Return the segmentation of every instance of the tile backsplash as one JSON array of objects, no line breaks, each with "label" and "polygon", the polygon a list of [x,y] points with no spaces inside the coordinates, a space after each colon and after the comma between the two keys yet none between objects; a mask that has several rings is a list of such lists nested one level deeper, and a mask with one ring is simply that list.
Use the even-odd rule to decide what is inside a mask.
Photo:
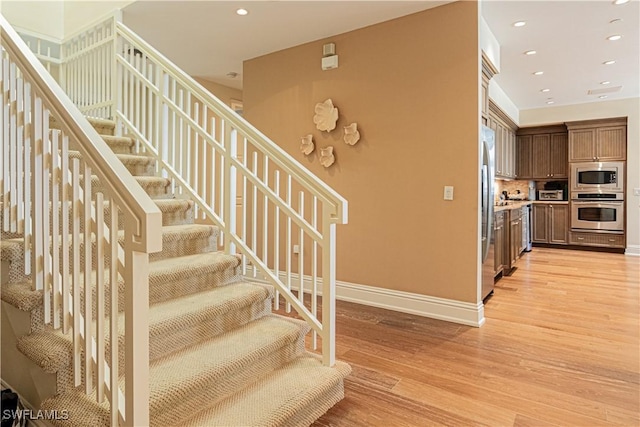
[{"label": "tile backsplash", "polygon": [[[519,189],[521,194],[524,194],[524,199],[529,199],[529,188],[535,189],[535,181],[515,180],[506,181],[504,180],[496,180],[495,193],[495,201],[499,202],[502,191],[506,191],[510,197],[516,195]],[[532,194],[535,199],[535,190]]]}]

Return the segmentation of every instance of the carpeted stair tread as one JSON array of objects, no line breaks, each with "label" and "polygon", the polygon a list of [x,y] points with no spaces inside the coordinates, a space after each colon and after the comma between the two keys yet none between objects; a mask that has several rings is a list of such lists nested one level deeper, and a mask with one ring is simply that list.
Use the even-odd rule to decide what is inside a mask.
[{"label": "carpeted stair tread", "polygon": [[346,364],[338,361],[334,368],[324,367],[318,358],[311,355],[297,358],[237,393],[181,422],[180,426],[289,426],[293,427],[309,425],[344,397],[343,379],[350,373],[350,367]]},{"label": "carpeted stair tread", "polygon": [[[153,361],[176,351],[233,330],[269,313],[273,292],[273,287],[239,282],[151,306],[149,310],[149,359]],[[120,343],[124,344],[124,317],[121,313],[118,324]],[[121,357],[124,364],[124,352]],[[107,338],[110,333],[106,332]]]},{"label": "carpeted stair tread", "polygon": [[274,292],[267,287],[243,282],[216,288],[203,292],[152,306],[149,311],[150,334],[157,335],[168,334],[178,327],[183,328],[206,322],[216,317],[224,314],[224,307],[235,310],[245,305],[271,298]]},{"label": "carpeted stair tread", "polygon": [[23,282],[9,283],[2,285],[1,292],[1,300],[23,311],[31,311],[43,305],[43,290],[32,290],[32,285],[30,281],[21,281]]},{"label": "carpeted stair tread", "polygon": [[[169,193],[171,182],[169,179],[161,177],[151,176],[134,176],[134,178],[149,196],[153,199],[160,199],[169,197]],[[92,193],[103,191],[98,176],[92,175],[91,179]]]},{"label": "carpeted stair tread", "polygon": [[55,373],[70,366],[73,359],[73,346],[71,338],[71,333],[67,335],[62,334],[62,330],[54,330],[50,327],[46,327],[42,330],[20,337],[17,342],[17,348],[26,356],[48,373]]},{"label": "carpeted stair tread", "polygon": [[[162,240],[163,244],[161,252],[150,254],[149,257],[150,261],[185,255],[195,254],[205,252],[217,251],[217,240],[219,233],[219,228],[213,225],[193,224],[184,224],[182,225],[162,226]],[[119,240],[123,245],[124,241],[124,232],[119,231]]]},{"label": "carpeted stair tread", "polygon": [[135,148],[135,139],[128,137],[117,136],[102,134],[101,136],[103,139],[115,154],[130,154],[134,152]]},{"label": "carpeted stair tread", "polygon": [[304,351],[303,335],[310,329],[305,323],[274,315],[269,315],[227,333],[199,343],[171,354],[150,364],[150,417],[154,426],[176,425],[188,413],[193,413],[199,410],[205,405],[221,399],[244,387],[257,378],[278,368]]},{"label": "carpeted stair tread", "polygon": [[91,395],[86,395],[81,389],[73,389],[60,394],[56,395],[47,399],[42,402],[40,409],[44,411],[60,411],[63,409],[67,411],[68,416],[48,421],[53,425],[57,427],[106,427],[111,425],[109,404],[106,398],[102,404],[96,403],[95,392]]},{"label": "carpeted stair tread", "polygon": [[176,298],[181,296],[195,293],[219,286],[239,281],[239,275],[237,269],[241,261],[235,256],[225,254],[219,251],[212,251],[176,257],[167,258],[150,262],[149,288],[150,304],[158,303]]},{"label": "carpeted stair tread", "polygon": [[[132,175],[139,176],[153,176],[155,172],[156,159],[148,156],[124,153],[115,153],[116,156]],[[69,159],[82,159],[82,154],[78,151],[69,150]]]},{"label": "carpeted stair tread", "polygon": [[[239,282],[240,276],[237,268],[240,262],[236,256],[227,255],[222,252],[207,252],[152,261],[149,264],[149,306],[171,300],[209,290],[213,288]],[[120,278],[118,284],[119,311],[124,311],[124,281]],[[105,291],[109,293],[110,283],[109,272],[105,270]],[[92,297],[95,301],[95,275],[92,275],[92,284],[94,292]],[[107,310],[111,303],[107,300]]]},{"label": "carpeted stair tread", "polygon": [[118,158],[130,172],[133,176],[153,176],[155,172],[156,159],[151,157],[147,156],[132,154],[115,154]]},{"label": "carpeted stair tread", "polygon": [[86,117],[88,122],[92,125],[97,132],[102,135],[113,135],[115,130],[116,122],[112,120],[105,119],[93,117]]},{"label": "carpeted stair tread", "polygon": [[152,286],[160,279],[169,280],[176,280],[182,277],[186,274],[193,275],[200,271],[205,271],[217,272],[236,267],[240,265],[240,261],[238,257],[219,252],[209,252],[170,258],[158,261],[150,262],[150,282]]},{"label": "carpeted stair tread", "polygon": [[[14,238],[12,239],[6,239],[0,240],[0,259],[9,263],[7,276],[9,284],[24,281],[26,278],[24,272],[24,238]],[[2,272],[4,277],[6,272]]]},{"label": "carpeted stair tread", "polygon": [[[0,240],[0,258],[8,260],[12,260],[15,250],[20,250],[21,252],[23,246],[24,240],[23,238],[14,238],[10,239],[6,239]],[[20,257],[24,253],[19,253]]]},{"label": "carpeted stair tread", "polygon": [[163,225],[177,225],[193,223],[194,216],[193,212],[194,202],[190,200],[182,199],[155,199],[154,201],[162,213],[163,219]]}]

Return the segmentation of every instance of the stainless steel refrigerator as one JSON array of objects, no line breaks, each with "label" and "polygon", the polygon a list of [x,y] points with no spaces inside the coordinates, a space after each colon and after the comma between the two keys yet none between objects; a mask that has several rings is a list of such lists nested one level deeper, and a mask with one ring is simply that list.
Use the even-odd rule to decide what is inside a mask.
[{"label": "stainless steel refrigerator", "polygon": [[494,285],[494,269],[495,265],[494,246],[494,190],[495,168],[495,134],[493,130],[483,125],[480,140],[482,154],[481,163],[481,175],[482,179],[481,192],[482,228],[481,232],[482,250],[482,291],[481,296],[483,300],[493,291]]}]

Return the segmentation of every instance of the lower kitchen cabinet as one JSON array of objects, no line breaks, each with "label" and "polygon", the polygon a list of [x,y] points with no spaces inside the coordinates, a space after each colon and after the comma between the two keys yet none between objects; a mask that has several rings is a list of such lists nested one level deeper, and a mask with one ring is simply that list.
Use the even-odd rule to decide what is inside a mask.
[{"label": "lower kitchen cabinet", "polygon": [[529,225],[524,222],[523,212],[528,216],[528,209],[519,208],[507,209],[496,212],[494,216],[494,249],[495,275],[497,276],[502,272],[504,276],[510,275],[518,259],[527,246],[526,239],[524,239],[525,232],[524,227]]},{"label": "lower kitchen cabinet", "polygon": [[625,248],[625,235],[618,233],[612,233],[572,231],[570,233],[570,242],[572,245],[589,246],[615,248]]},{"label": "lower kitchen cabinet", "polygon": [[505,221],[506,211],[495,212],[494,223],[494,272],[496,276],[503,271],[505,266],[505,244],[507,235],[505,225]]},{"label": "lower kitchen cabinet", "polygon": [[562,244],[568,244],[569,204],[559,204],[533,204],[533,216],[532,239],[532,243]]},{"label": "lower kitchen cabinet", "polygon": [[522,246],[522,209],[513,209],[509,211],[510,215],[509,248],[509,269],[512,269],[520,255]]}]

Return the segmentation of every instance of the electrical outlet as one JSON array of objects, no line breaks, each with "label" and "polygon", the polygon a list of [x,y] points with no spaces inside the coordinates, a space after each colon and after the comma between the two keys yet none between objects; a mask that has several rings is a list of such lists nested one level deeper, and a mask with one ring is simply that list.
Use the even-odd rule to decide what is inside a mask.
[{"label": "electrical outlet", "polygon": [[640,188],[634,188],[633,192],[634,196],[640,196]]},{"label": "electrical outlet", "polygon": [[299,245],[294,245],[293,248],[293,252],[294,254],[298,254],[300,253],[300,249]]},{"label": "electrical outlet", "polygon": [[452,186],[445,186],[444,189],[444,200],[453,200],[454,196],[454,187]]}]

